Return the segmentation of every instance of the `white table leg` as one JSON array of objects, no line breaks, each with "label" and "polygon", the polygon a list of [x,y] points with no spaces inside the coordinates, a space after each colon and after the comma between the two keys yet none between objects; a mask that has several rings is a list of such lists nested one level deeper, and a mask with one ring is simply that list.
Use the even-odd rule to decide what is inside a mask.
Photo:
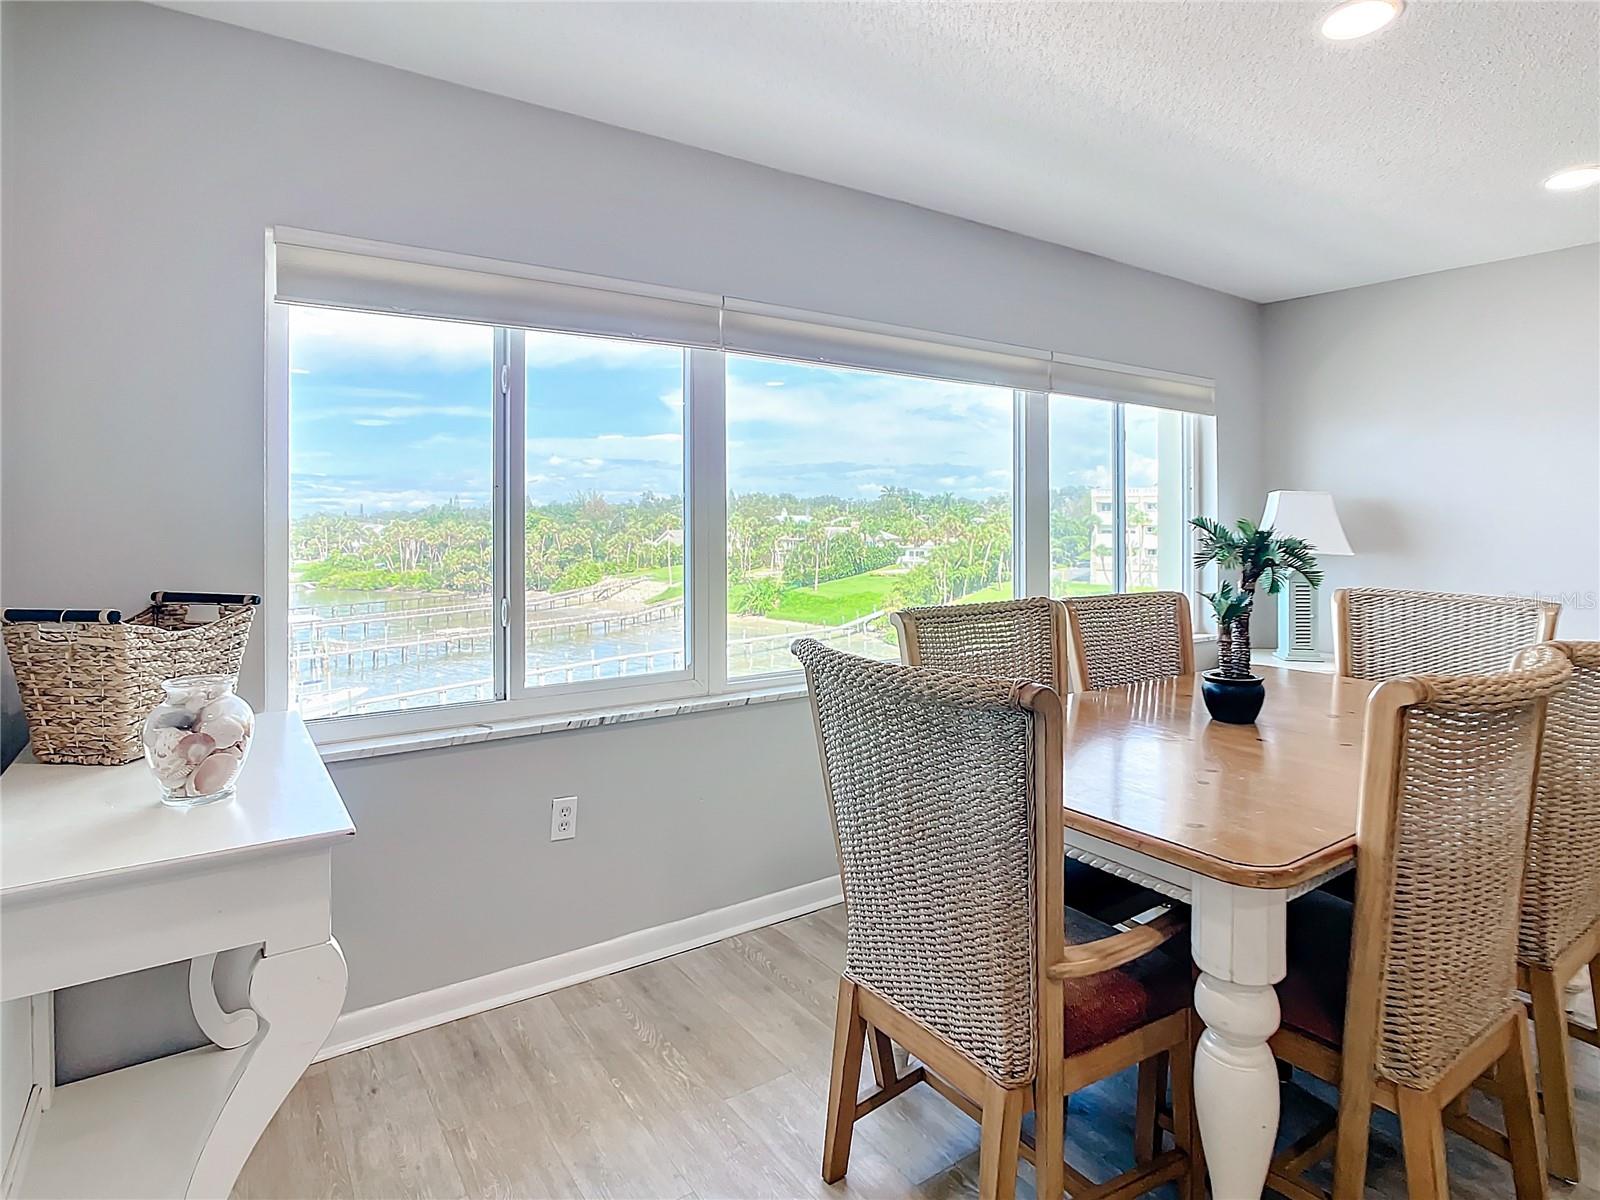
[{"label": "white table leg", "polygon": [[1279,1123],[1279,1081],[1267,1041],[1278,1028],[1280,1016],[1274,984],[1285,975],[1287,893],[1238,887],[1199,877],[1193,885],[1192,949],[1201,973],[1196,989],[1196,1008],[1207,1028],[1197,1049],[1194,1080],[1196,1108],[1215,1200],[1260,1200]]},{"label": "white table leg", "polygon": [[324,1042],[342,1006],[347,984],[346,964],[336,941],[330,941],[261,957],[249,978],[249,1003],[266,1027],[248,1050],[233,1087],[201,1151],[188,1187],[188,1197],[226,1198],[263,1130]]}]

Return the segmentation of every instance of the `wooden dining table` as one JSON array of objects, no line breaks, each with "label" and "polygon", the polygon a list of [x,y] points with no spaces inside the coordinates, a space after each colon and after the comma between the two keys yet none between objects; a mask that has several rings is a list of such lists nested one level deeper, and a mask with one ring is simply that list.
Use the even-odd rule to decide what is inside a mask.
[{"label": "wooden dining table", "polygon": [[1365,703],[1374,684],[1300,670],[1260,666],[1268,696],[1255,725],[1228,725],[1209,719],[1196,675],[1073,694],[1067,698],[1064,786],[1067,855],[1132,880],[1192,906],[1191,949],[1199,971],[1194,1003],[1206,1027],[1197,1047],[1194,1081],[1196,1107],[1214,1195],[1220,1200],[1243,1200],[1261,1196],[1279,1122],[1279,1080],[1268,1042],[1281,1021],[1275,986],[1286,973],[1286,915],[1289,902],[1353,866]]}]

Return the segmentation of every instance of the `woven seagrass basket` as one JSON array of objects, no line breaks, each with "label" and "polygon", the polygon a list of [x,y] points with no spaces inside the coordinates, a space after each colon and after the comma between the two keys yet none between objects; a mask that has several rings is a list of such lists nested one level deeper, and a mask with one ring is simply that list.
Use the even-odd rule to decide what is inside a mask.
[{"label": "woven seagrass basket", "polygon": [[[117,611],[12,609],[4,611],[4,640],[18,686],[35,757],[46,764],[119,765],[142,757],[141,725],[162,698],[162,680],[197,674],[237,675],[260,596],[237,594],[154,592],[151,605],[125,621]],[[214,620],[191,614],[191,605],[216,609]]]}]

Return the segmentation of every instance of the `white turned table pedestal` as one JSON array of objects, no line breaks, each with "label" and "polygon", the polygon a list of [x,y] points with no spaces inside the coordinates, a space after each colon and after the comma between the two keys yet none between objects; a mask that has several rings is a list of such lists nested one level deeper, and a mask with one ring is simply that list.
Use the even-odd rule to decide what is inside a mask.
[{"label": "white turned table pedestal", "polygon": [[[31,1197],[226,1197],[261,1132],[326,1038],[344,1000],[347,971],[329,923],[332,848],[355,830],[298,716],[261,714],[235,798],[189,810],[166,809],[143,763],[111,768],[48,766],[21,759],[0,779],[0,910],[5,936],[0,948],[2,998],[43,997],[59,989],[187,959],[189,1006],[211,1045],[55,1088],[48,1069],[38,1072],[19,1160],[11,1164],[14,1194]],[[249,956],[248,1005],[226,1010],[215,989],[212,966],[224,951]],[[50,1059],[49,1005],[37,1001],[36,1058]]]}]

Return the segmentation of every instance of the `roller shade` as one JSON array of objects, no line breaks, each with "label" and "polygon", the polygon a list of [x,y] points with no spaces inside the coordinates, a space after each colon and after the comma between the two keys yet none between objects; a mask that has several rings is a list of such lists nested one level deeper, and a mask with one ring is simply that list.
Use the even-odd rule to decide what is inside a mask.
[{"label": "roller shade", "polygon": [[1052,392],[1203,414],[1215,413],[1213,384],[1197,377],[1127,367],[1050,351],[861,321],[739,299],[280,227],[272,230],[273,296],[277,301],[579,334],[646,340],[776,358],[1040,392]]},{"label": "roller shade", "polygon": [[730,298],[724,299],[722,348],[733,352],[1042,392],[1049,387],[1051,361],[1048,352],[954,337],[924,334],[904,328],[838,319]]},{"label": "roller shade", "polygon": [[572,273],[532,270],[524,272],[510,265],[452,255],[450,265],[428,259],[432,256],[379,244],[383,253],[363,253],[316,244],[316,235],[275,232],[276,279],[275,298],[280,301],[591,335],[632,338],[704,347],[719,345],[720,298],[644,286],[624,288],[610,281]]},{"label": "roller shade", "polygon": [[1049,390],[1055,393],[1210,415],[1215,413],[1214,385],[1209,381],[1189,376],[1151,372],[1136,372],[1057,354],[1052,356]]}]

